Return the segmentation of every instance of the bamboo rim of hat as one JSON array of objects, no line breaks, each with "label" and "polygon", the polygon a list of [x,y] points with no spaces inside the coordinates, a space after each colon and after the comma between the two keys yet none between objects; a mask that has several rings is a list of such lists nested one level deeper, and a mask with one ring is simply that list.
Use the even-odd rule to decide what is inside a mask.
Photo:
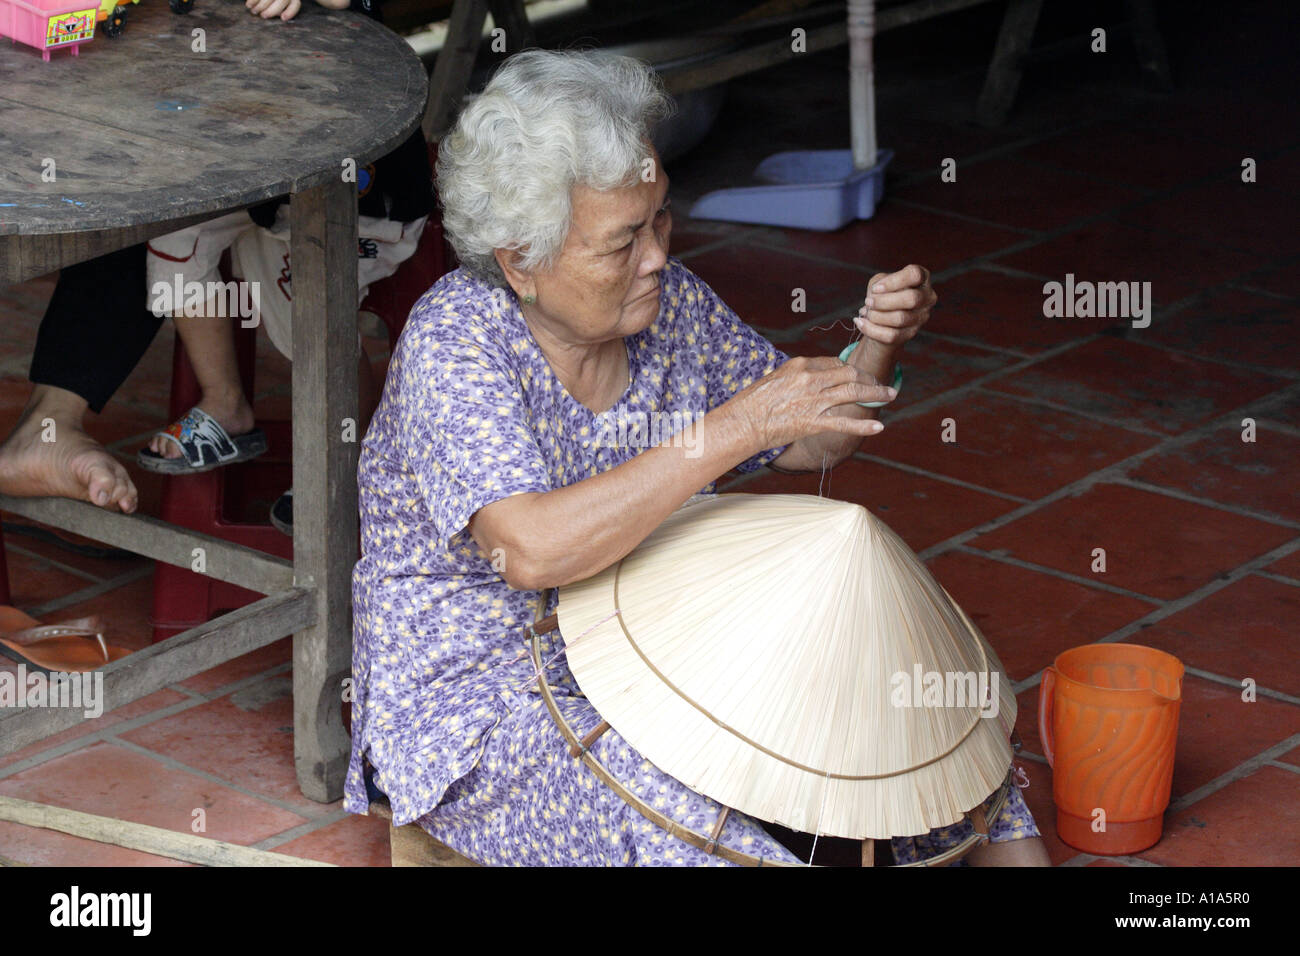
[{"label": "bamboo rim of hat", "polygon": [[[540,643],[542,636],[558,629],[558,615],[542,617],[552,591],[542,592],[534,623],[528,626],[529,644],[539,690],[548,711],[568,746],[570,756],[587,766],[600,780],[633,809],[671,835],[710,854],[739,865],[757,867],[793,867],[815,865],[808,863],[769,860],[725,846],[719,840],[732,808],[723,806],[709,834],[705,835],[682,825],[656,810],[618,781],[591,752],[591,747],[611,727],[604,719],[585,736],[580,737],[564,718],[546,681]],[[1009,796],[1013,770],[1009,768],[1007,776],[995,792],[993,802],[986,815],[982,802],[965,813],[964,818],[971,823],[973,833],[955,846],[936,856],[896,866],[907,867],[936,867],[956,861],[989,841],[988,819],[997,817]],[[875,839],[868,838],[861,840],[863,868],[874,866]]]}]

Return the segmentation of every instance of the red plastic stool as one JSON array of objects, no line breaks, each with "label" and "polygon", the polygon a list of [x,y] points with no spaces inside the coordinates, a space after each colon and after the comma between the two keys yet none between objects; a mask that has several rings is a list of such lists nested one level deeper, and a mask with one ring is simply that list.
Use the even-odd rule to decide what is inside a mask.
[{"label": "red plastic stool", "polygon": [[[292,483],[291,423],[287,421],[258,421],[268,438],[268,451],[254,460],[194,475],[168,476],[163,479],[160,519],[284,558],[292,558],[292,540],[267,523],[271,505]],[[260,594],[190,570],[159,562],[155,568],[152,621],[155,643],[261,598]],[[440,217],[435,212],[429,215],[415,253],[390,277],[372,285],[360,309],[380,316],[388,331],[390,350],[394,346],[413,304],[443,275],[453,267],[454,256],[444,238]],[[175,421],[197,402],[201,392],[179,338],[175,345],[169,421]],[[236,328],[236,351],[244,390],[251,402],[257,329]]]}]

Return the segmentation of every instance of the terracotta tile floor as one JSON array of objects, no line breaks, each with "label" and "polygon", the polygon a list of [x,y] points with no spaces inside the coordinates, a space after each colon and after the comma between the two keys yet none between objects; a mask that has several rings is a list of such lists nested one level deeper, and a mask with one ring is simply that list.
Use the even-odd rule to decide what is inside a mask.
[{"label": "terracotta tile floor", "polygon": [[[701,192],[730,183],[774,149],[838,145],[846,128],[841,53],[822,55],[737,82],[710,138],[670,168],[678,213],[673,249],[745,317],[794,355],[832,354],[850,339],[847,322],[873,273],[917,261],[933,269],[941,302],[924,334],[907,348],[905,388],[881,435],[825,478],[762,473],[725,484],[734,491],[823,493],[866,505],[914,547],[993,643],[1016,686],[1028,798],[1055,864],[1178,865],[1293,864],[1300,859],[1300,509],[1294,470],[1300,451],[1300,267],[1290,214],[1300,177],[1296,101],[1265,80],[1291,68],[1263,4],[1244,4],[1237,26],[1256,38],[1247,67],[1233,72],[1230,49],[1199,42],[1214,23],[1169,24],[1169,40],[1184,83],[1172,96],[1143,91],[1135,73],[1030,72],[1007,126],[987,131],[970,123],[985,51],[964,50],[947,69],[897,40],[878,49],[879,142],[899,149],[877,217],[828,234],[690,220],[686,210]],[[0,793],[187,831],[202,808],[208,836],[341,864],[385,865],[386,826],[303,798],[294,781],[289,641],[279,642],[0,760]],[[1065,648],[1096,641],[1142,642],[1177,654],[1188,667],[1171,803],[1161,843],[1133,859],[1097,860],[1056,838],[1050,774],[1037,733],[1040,673]],[[116,642],[137,649],[150,643],[151,564],[135,557],[88,556],[10,529],[6,535],[13,604],[51,621],[93,610],[108,616]],[[165,413],[173,335],[165,329],[118,398],[89,427],[133,469],[148,511],[157,509],[159,484],[134,470],[133,452]],[[54,281],[48,277],[0,293],[0,433],[11,427],[26,398],[26,355]],[[1152,282],[1155,315],[1149,328],[1133,328],[1125,317],[1044,318],[1042,284],[1072,273],[1080,280]],[[0,856],[31,864],[156,865],[170,861],[45,831],[0,823]],[[285,413],[288,367],[264,346],[258,365],[261,412]],[[945,156],[957,159],[958,183],[941,183],[936,169]],[[1257,158],[1259,184],[1240,182],[1241,157]],[[793,289],[807,290],[807,311],[791,310]],[[1244,418],[1256,420],[1255,442],[1242,441]],[[1106,550],[1105,573],[1092,571],[1095,548]],[[944,419],[952,419],[957,441],[943,441]],[[1254,701],[1242,700],[1244,679],[1254,680]]]}]

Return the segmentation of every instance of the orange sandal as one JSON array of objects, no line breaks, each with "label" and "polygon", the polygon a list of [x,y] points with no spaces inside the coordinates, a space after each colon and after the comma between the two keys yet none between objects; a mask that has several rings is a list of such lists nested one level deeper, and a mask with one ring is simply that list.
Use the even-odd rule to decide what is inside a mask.
[{"label": "orange sandal", "polygon": [[13,657],[43,671],[84,672],[97,670],[105,664],[129,655],[129,650],[107,644],[103,637],[100,619],[94,616],[47,625],[11,606],[0,605],[0,645],[8,649]]}]

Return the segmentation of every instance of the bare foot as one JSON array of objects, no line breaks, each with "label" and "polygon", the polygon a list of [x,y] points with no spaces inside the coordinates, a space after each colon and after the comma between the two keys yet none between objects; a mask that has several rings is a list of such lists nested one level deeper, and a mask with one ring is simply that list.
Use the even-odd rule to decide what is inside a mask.
[{"label": "bare foot", "polygon": [[122,464],[83,430],[81,422],[86,406],[84,401],[72,393],[38,384],[15,429],[0,446],[0,493],[21,497],[55,496],[87,501],[109,510],[133,513],[138,505],[138,492]]},{"label": "bare foot", "polygon": [[[255,425],[253,410],[240,388],[236,387],[232,390],[205,390],[197,404],[204,412],[213,417],[230,436],[234,437],[250,431]],[[155,435],[150,441],[148,447],[157,454],[165,458],[180,458],[181,451],[177,444]]]}]

